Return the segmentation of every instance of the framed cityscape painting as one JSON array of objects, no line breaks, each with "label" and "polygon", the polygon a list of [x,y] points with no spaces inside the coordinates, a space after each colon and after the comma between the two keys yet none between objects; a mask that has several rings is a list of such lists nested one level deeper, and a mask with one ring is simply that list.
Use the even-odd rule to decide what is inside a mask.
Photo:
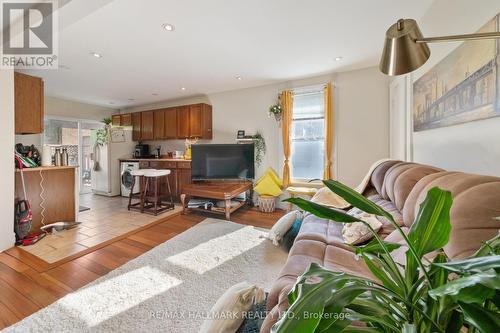
[{"label": "framed cityscape painting", "polygon": [[[463,43],[414,83],[413,88],[413,128],[416,132],[464,123],[477,120],[500,116],[500,39],[469,41]],[[482,27],[478,32],[490,32],[499,31],[499,14]]]}]

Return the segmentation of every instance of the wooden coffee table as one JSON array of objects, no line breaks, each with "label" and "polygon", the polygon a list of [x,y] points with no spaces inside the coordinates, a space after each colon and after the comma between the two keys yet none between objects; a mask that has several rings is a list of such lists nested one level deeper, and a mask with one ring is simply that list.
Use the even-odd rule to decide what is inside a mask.
[{"label": "wooden coffee table", "polygon": [[[191,210],[209,212],[221,214],[225,214],[226,219],[230,221],[230,214],[245,205],[244,201],[233,207],[231,204],[233,199],[242,193],[248,191],[252,192],[253,185],[251,181],[229,182],[230,181],[224,182],[222,181],[218,182],[212,181],[210,182],[202,182],[185,185],[182,188],[181,201],[183,208],[183,213],[186,213]],[[216,207],[214,207],[210,210],[199,208],[188,208],[187,206],[191,197],[195,197],[208,199],[223,200],[225,201],[225,206],[223,209]]]}]

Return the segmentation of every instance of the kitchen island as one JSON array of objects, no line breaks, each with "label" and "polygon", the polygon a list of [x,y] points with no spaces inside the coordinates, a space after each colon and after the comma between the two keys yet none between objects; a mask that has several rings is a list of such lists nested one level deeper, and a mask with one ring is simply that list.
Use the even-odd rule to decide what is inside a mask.
[{"label": "kitchen island", "polygon": [[[42,225],[61,221],[68,222],[76,221],[77,212],[76,199],[76,178],[77,166],[49,166],[47,167],[27,168],[23,169],[23,173],[26,187],[27,198],[30,202],[33,214],[33,224],[30,232],[39,232]],[[16,201],[24,198],[19,168],[16,171],[16,178],[15,189]]]}]

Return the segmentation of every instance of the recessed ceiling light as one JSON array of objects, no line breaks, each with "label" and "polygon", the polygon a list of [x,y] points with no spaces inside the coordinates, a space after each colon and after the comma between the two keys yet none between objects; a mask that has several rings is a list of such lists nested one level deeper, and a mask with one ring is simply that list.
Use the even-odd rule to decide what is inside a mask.
[{"label": "recessed ceiling light", "polygon": [[185,91],[187,89],[185,87],[181,87],[180,90]]},{"label": "recessed ceiling light", "polygon": [[165,24],[162,24],[163,29],[167,30],[165,31],[170,31],[170,32],[175,30],[175,29],[174,25],[167,23],[163,23]]},{"label": "recessed ceiling light", "polygon": [[90,52],[90,54],[96,58],[102,58],[102,54],[94,52]]},{"label": "recessed ceiling light", "polygon": [[237,74],[236,79],[241,81],[243,79],[239,74],[238,76]]},{"label": "recessed ceiling light", "polygon": [[129,98],[128,101],[135,101],[135,99],[131,98]]},{"label": "recessed ceiling light", "polygon": [[158,96],[158,93],[152,93],[153,96]]},{"label": "recessed ceiling light", "polygon": [[110,105],[114,105],[116,103],[112,102],[109,102]]},{"label": "recessed ceiling light", "polygon": [[344,58],[341,56],[339,56],[335,58],[335,61],[340,61]]}]

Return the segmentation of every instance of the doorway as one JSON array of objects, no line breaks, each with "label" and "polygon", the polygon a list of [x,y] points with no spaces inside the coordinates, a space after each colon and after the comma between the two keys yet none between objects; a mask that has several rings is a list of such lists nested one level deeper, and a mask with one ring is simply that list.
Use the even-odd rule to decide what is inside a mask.
[{"label": "doorway", "polygon": [[96,129],[100,129],[104,127],[103,123],[95,121],[79,120],[75,120],[58,118],[46,117],[45,122],[45,126],[43,138],[43,145],[50,145],[54,155],[56,148],[65,148],[68,153],[68,164],[74,166],[79,166],[78,171],[78,182],[77,180],[79,194],[87,194],[92,192],[92,152],[93,150],[91,136],[91,130]]}]

